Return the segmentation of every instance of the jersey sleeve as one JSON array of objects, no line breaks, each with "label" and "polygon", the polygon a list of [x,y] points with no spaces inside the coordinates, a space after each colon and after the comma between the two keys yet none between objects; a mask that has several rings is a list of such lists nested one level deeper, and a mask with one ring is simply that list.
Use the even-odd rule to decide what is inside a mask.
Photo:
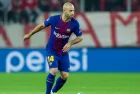
[{"label": "jersey sleeve", "polygon": [[77,22],[74,30],[74,34],[77,36],[82,36],[82,32],[80,28],[80,26],[78,22],[77,20]]},{"label": "jersey sleeve", "polygon": [[45,27],[52,25],[53,19],[52,15],[51,17],[50,17],[46,20],[44,22]]}]

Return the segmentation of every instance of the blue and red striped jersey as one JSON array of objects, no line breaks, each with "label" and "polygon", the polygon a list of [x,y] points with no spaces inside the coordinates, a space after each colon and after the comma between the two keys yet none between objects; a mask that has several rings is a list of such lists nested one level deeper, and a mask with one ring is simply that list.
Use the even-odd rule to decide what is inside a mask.
[{"label": "blue and red striped jersey", "polygon": [[47,28],[47,26],[51,26],[51,30],[50,37],[48,43],[46,47],[46,49],[49,49],[54,51],[59,54],[62,54],[63,53],[62,50],[66,43],[68,43],[70,37],[73,32],[76,36],[81,36],[82,34],[82,32],[81,32],[79,24],[77,20],[73,18],[69,21],[68,22],[64,22],[61,18],[61,15],[54,15],[56,16],[52,16],[48,18],[48,19],[44,21],[44,24]]}]

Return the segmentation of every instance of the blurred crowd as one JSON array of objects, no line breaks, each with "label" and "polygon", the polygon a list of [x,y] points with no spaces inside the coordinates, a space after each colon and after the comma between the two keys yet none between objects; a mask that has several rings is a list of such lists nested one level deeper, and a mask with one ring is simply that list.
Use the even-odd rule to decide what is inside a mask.
[{"label": "blurred crowd", "polygon": [[28,23],[26,24],[31,23],[36,24],[36,20],[40,13],[44,12],[57,11],[61,11],[62,9],[62,5],[67,1],[72,2],[75,6],[77,11],[80,11],[79,7],[77,6],[79,6],[79,2],[78,1],[80,0],[0,0],[0,22],[4,22],[5,15],[6,17],[7,15],[7,19],[5,19],[9,22],[11,22],[11,21],[15,23]]},{"label": "blurred crowd", "polygon": [[[0,23],[4,22],[5,19],[8,23],[12,22],[17,23],[31,23],[36,24],[36,20],[39,15],[44,12],[48,12],[52,11],[54,12],[59,11],[59,13],[62,9],[62,5],[66,2],[68,1],[74,4],[76,12],[77,11],[81,11],[80,2],[84,1],[84,2],[82,6],[84,6],[84,10],[85,12],[100,11],[127,11],[127,0],[0,0]],[[132,11],[140,11],[140,0],[131,0],[131,5]]]},{"label": "blurred crowd", "polygon": [[[104,11],[113,12],[111,11],[115,12],[120,11],[126,11],[124,12],[128,11],[127,8],[128,7],[132,8],[131,9],[131,13],[132,12],[140,11],[140,0],[92,0],[88,0],[84,3],[86,3],[85,6],[86,4],[85,9],[85,11]],[[127,6],[127,5],[129,2],[130,1],[130,5],[132,6]]]},{"label": "blurred crowd", "polygon": [[126,11],[126,0],[93,0],[90,2],[87,0],[86,4],[87,2],[86,6],[87,4],[86,8],[86,11]]}]

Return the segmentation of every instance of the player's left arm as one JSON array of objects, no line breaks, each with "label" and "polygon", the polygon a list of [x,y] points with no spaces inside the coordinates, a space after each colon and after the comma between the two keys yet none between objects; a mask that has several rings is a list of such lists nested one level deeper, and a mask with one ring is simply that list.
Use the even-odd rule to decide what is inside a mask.
[{"label": "player's left arm", "polygon": [[74,32],[74,33],[77,37],[73,40],[70,40],[63,48],[63,52],[68,52],[70,50],[71,46],[80,42],[83,40],[82,35],[82,33],[79,27],[79,23],[78,23]]},{"label": "player's left arm", "polygon": [[82,41],[83,40],[82,35],[81,36],[77,36],[74,40],[70,40],[69,43],[72,45],[76,44]]},{"label": "player's left arm", "polygon": [[68,52],[70,50],[71,46],[80,42],[83,40],[82,36],[77,36],[74,40],[70,40],[63,48],[63,52]]}]

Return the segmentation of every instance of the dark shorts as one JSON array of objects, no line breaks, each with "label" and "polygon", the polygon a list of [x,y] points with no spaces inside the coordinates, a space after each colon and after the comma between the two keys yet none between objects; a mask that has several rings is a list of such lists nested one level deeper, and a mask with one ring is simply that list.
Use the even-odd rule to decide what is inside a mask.
[{"label": "dark shorts", "polygon": [[47,61],[50,69],[53,68],[58,68],[59,71],[69,72],[70,66],[69,54],[68,53],[62,54],[58,54],[50,50],[48,50],[46,51]]}]

